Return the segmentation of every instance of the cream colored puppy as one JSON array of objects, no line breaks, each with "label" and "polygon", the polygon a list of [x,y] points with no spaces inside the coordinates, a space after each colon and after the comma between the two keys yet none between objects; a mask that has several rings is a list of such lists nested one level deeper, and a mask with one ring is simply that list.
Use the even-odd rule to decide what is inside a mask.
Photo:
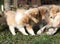
[{"label": "cream colored puppy", "polygon": [[48,18],[49,12],[49,8],[46,7],[46,6],[45,6],[38,7],[39,10],[42,17],[42,20],[46,19],[47,16]]},{"label": "cream colored puppy", "polygon": [[[57,29],[58,30],[60,19],[59,21],[60,17],[59,13],[60,14],[59,12],[58,14],[59,10],[59,6],[53,5],[52,5],[50,9],[50,15],[49,13],[50,17],[49,15],[48,20],[47,25],[46,25],[37,32],[37,34],[41,34],[45,29],[46,28],[49,30],[45,33],[48,35],[54,35],[52,34],[56,33]],[[54,27],[54,28],[53,29],[53,27]]]},{"label": "cream colored puppy", "polygon": [[55,28],[51,28],[47,31],[49,32],[45,32],[49,35],[52,35],[57,32],[57,31],[60,26],[60,12],[59,12],[54,15],[56,15],[54,19],[52,18],[50,18],[51,23],[49,24],[53,27]]},{"label": "cream colored puppy", "polygon": [[[59,12],[54,15],[57,15],[53,18],[55,19],[51,18],[50,17],[49,24],[51,27],[51,29],[50,27],[46,33],[47,35],[51,35],[55,34],[60,26],[60,12]],[[52,15],[52,17],[53,17],[53,16]]]},{"label": "cream colored puppy", "polygon": [[50,7],[50,17],[53,18],[57,15],[54,15],[59,12],[60,12],[60,6],[56,5],[50,5],[49,9]]},{"label": "cream colored puppy", "polygon": [[[50,17],[49,15],[50,20],[49,18],[49,23],[48,24],[53,26],[51,27],[60,27],[58,26],[59,24],[60,19],[59,21],[60,17],[59,19],[60,15],[59,17],[60,14],[59,11],[60,13],[60,6],[56,5],[50,5]],[[53,35],[55,32],[56,34],[56,32],[58,28],[52,28],[48,29],[48,32],[45,32],[49,35]]]},{"label": "cream colored puppy", "polygon": [[[59,21],[60,17],[59,19],[60,15],[59,16],[60,12],[59,14],[60,10],[60,6],[56,5],[51,5],[50,8],[50,14],[49,19],[50,17],[49,22],[48,24],[53,26],[51,27],[59,27],[59,23],[60,19]],[[59,29],[57,28],[50,28],[47,33],[49,35],[53,35],[55,33],[57,33],[55,32]]]},{"label": "cream colored puppy", "polygon": [[[54,19],[50,19],[50,22],[52,22],[46,25],[37,32],[37,34],[41,35],[40,34],[45,30],[46,27],[48,30],[49,31],[45,32],[47,35],[51,35],[55,34],[60,26],[60,15],[56,16]],[[60,13],[56,13],[59,14],[60,14]]]}]

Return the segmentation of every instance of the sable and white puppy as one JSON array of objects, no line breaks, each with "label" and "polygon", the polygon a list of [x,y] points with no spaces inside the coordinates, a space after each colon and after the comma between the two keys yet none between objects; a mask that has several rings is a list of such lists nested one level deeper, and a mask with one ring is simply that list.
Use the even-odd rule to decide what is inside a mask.
[{"label": "sable and white puppy", "polygon": [[[34,17],[32,17],[26,13],[24,12],[27,10],[21,9],[19,11],[19,8],[16,12],[12,11],[8,11],[4,12],[6,16],[6,20],[10,30],[13,35],[17,34],[15,33],[15,29],[13,28],[17,27],[20,32],[22,32],[22,34],[27,35],[28,35],[25,31],[24,26],[29,27],[27,28],[28,32],[32,35],[35,35],[31,26],[31,24],[29,24],[30,20],[33,20],[36,24],[37,22]],[[32,11],[32,13],[33,13],[33,12]],[[29,12],[29,14],[30,14],[30,13]]]}]

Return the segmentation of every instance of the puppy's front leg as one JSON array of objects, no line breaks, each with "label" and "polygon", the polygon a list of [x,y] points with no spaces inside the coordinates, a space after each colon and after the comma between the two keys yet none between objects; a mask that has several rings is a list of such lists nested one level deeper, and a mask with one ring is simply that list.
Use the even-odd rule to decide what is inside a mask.
[{"label": "puppy's front leg", "polygon": [[28,35],[25,30],[23,26],[17,26],[18,30],[24,35]]},{"label": "puppy's front leg", "polygon": [[39,30],[37,33],[39,35],[43,33],[41,32],[43,32],[45,28],[50,28],[52,26],[50,25],[46,25],[40,29]]},{"label": "puppy's front leg", "polygon": [[12,34],[15,35],[16,35],[15,31],[14,26],[9,26],[9,28]]},{"label": "puppy's front leg", "polygon": [[44,30],[46,27],[45,25],[44,27],[43,27],[40,29],[39,30],[37,33],[39,35],[41,35]]},{"label": "puppy's front leg", "polygon": [[26,28],[29,34],[34,35],[35,35],[35,34],[33,30],[31,25],[27,25]]}]

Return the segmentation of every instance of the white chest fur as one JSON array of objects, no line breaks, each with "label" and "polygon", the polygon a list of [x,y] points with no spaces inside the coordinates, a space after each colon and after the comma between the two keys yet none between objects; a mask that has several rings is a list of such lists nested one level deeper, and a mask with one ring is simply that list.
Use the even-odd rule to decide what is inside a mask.
[{"label": "white chest fur", "polygon": [[18,25],[23,16],[23,13],[17,12],[16,15],[15,20]]}]

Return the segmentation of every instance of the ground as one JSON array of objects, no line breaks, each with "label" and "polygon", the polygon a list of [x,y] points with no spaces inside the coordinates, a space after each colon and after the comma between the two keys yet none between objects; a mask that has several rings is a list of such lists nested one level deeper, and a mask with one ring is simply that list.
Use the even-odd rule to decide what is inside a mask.
[{"label": "ground", "polygon": [[[47,35],[45,34],[32,36],[30,35],[26,36],[21,34],[21,33],[17,31],[16,33],[17,33],[14,37],[9,30],[10,29],[5,29],[1,27],[3,26],[0,26],[0,44],[60,44],[60,32],[58,32],[54,35]],[[3,30],[2,31],[2,29],[3,29]]]}]

